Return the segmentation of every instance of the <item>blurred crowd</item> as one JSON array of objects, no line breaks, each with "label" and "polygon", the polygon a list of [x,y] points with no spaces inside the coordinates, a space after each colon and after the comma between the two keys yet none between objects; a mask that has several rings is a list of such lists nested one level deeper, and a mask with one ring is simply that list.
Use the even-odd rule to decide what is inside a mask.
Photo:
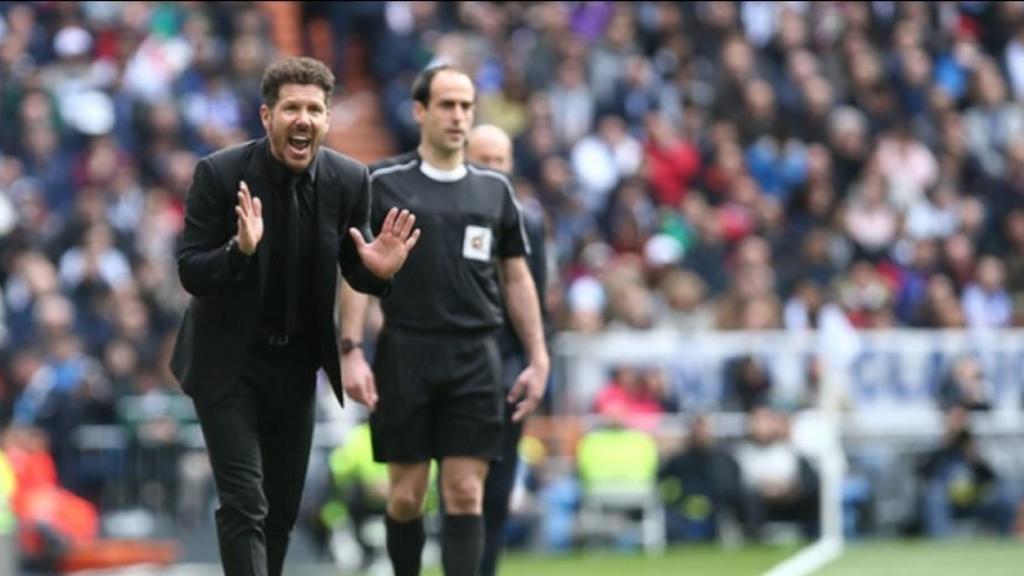
[{"label": "blurred crowd", "polygon": [[[407,88],[417,72],[434,61],[452,60],[471,72],[478,86],[478,121],[501,125],[515,138],[517,188],[527,205],[549,221],[550,307],[555,328],[585,331],[617,330],[802,329],[815,326],[829,308],[853,328],[1018,326],[1024,277],[1024,109],[1024,9],[1013,3],[618,3],[614,2],[305,4],[303,18],[330,21],[340,93],[346,88],[345,51],[361,41],[397,151],[413,148],[417,137]],[[56,388],[80,388],[84,397],[170,386],[162,360],[185,299],[175,275],[174,250],[182,219],[182,203],[196,158],[220,147],[260,135],[258,85],[263,66],[276,56],[266,13],[245,3],[6,3],[0,4],[0,106],[6,127],[0,134],[0,286],[3,290],[4,419],[36,419],[39,396],[15,400],[43,367]]]},{"label": "blurred crowd", "polygon": [[[472,4],[446,10],[434,4],[387,8],[378,62],[394,64],[391,54],[439,55],[465,64],[480,84],[478,120],[500,124],[516,137],[518,189],[542,207],[550,222],[555,286],[549,303],[559,328],[587,331],[614,329],[800,329],[816,326],[823,307],[837,307],[853,328],[980,328],[1018,326],[1023,278],[1019,251],[1024,225],[1019,196],[1024,164],[1024,113],[1018,103],[1024,89],[1024,21],[1020,6],[1007,3],[653,3]],[[412,145],[405,100],[395,99],[388,111],[400,143]],[[405,69],[382,69],[384,85],[399,83],[423,62],[409,62]]]},{"label": "blurred crowd", "polygon": [[267,41],[270,27],[263,12],[239,3],[137,3],[1,2],[0,7],[0,266],[0,425],[32,426],[44,432],[61,484],[95,500],[103,479],[100,472],[76,456],[76,433],[82,424],[124,423],[121,397],[145,397],[142,409],[166,416],[166,403],[179,393],[167,369],[167,353],[188,297],[177,280],[175,250],[183,222],[183,202],[197,158],[226,145],[261,135],[259,84],[264,65],[274,55]]}]

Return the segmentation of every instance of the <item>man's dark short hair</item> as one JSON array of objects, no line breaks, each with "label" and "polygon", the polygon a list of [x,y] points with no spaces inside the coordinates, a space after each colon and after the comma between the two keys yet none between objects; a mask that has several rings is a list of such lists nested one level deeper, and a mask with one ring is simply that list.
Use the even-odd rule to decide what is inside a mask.
[{"label": "man's dark short hair", "polygon": [[467,76],[465,72],[450,64],[439,64],[425,69],[415,80],[412,87],[412,97],[414,101],[422,104],[425,108],[429,106],[431,95],[432,82],[437,74],[443,71],[450,71]]},{"label": "man's dark short hair", "polygon": [[332,72],[320,61],[307,57],[294,57],[272,63],[265,71],[262,79],[261,90],[264,104],[271,108],[275,106],[279,98],[281,86],[286,84],[315,85],[324,90],[326,106],[329,102],[334,90],[335,78]]}]

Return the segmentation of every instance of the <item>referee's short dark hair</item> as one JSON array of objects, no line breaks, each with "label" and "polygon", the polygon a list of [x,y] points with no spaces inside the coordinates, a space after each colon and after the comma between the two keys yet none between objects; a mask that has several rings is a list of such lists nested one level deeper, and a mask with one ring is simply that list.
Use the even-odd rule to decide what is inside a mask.
[{"label": "referee's short dark hair", "polygon": [[412,97],[413,101],[418,102],[426,108],[429,104],[431,96],[431,89],[433,80],[437,74],[443,71],[451,71],[469,77],[468,74],[451,64],[443,63],[425,68],[414,81],[412,87]]},{"label": "referee's short dark hair", "polygon": [[328,67],[319,61],[308,57],[292,57],[272,63],[265,71],[262,79],[261,90],[264,104],[271,108],[275,106],[280,96],[279,92],[281,87],[286,84],[315,85],[323,89],[325,96],[325,105],[329,104],[335,85],[335,77]]}]

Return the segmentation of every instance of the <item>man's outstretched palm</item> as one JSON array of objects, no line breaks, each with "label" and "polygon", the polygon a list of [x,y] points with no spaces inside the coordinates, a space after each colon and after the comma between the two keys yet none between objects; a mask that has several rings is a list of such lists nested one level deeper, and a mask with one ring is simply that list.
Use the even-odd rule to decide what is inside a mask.
[{"label": "man's outstretched palm", "polygon": [[237,217],[237,228],[238,232],[237,239],[239,249],[245,254],[249,255],[253,254],[262,238],[264,230],[264,223],[262,217],[262,206],[260,198],[253,198],[245,181],[239,181],[238,204],[235,209]]},{"label": "man's outstretched palm", "polygon": [[391,208],[387,214],[380,231],[372,242],[367,243],[357,228],[350,228],[349,232],[356,246],[364,267],[376,276],[385,279],[391,278],[403,265],[409,253],[417,242],[420,235],[420,229],[413,230],[416,217],[404,208],[400,213],[397,208]]}]

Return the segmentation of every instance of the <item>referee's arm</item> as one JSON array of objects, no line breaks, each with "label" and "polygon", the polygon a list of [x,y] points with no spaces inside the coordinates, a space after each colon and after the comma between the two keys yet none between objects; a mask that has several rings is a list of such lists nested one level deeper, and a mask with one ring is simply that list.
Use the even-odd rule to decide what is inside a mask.
[{"label": "referee's arm", "polygon": [[513,419],[517,422],[534,410],[544,395],[550,364],[544,333],[536,287],[525,258],[521,256],[501,259],[502,283],[507,311],[509,316],[529,359],[529,364],[519,376],[509,395],[509,401],[517,404]]},{"label": "referee's arm", "polygon": [[373,411],[377,401],[377,394],[373,373],[363,354],[361,342],[363,336],[367,307],[369,303],[369,296],[356,291],[346,282],[341,282],[341,338],[361,345],[352,347],[342,354],[341,363],[343,388],[348,396]]}]

